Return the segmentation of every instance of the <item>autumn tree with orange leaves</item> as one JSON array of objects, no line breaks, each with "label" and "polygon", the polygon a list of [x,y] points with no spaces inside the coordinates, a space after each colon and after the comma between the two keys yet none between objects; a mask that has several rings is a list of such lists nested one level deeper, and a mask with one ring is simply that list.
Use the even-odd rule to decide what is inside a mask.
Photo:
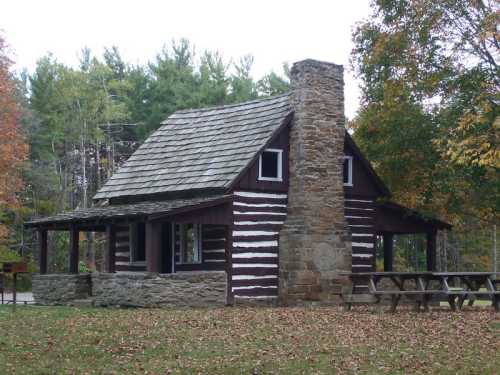
[{"label": "autumn tree with orange leaves", "polygon": [[10,74],[9,69],[12,63],[7,54],[8,47],[4,39],[0,35],[0,242],[4,240],[8,234],[8,229],[5,222],[11,212],[21,206],[16,193],[21,191],[23,185],[22,176],[22,164],[26,160],[28,152],[28,148],[20,128],[20,110],[16,98],[16,87],[15,82]]},{"label": "autumn tree with orange leaves", "polygon": [[449,237],[450,247],[443,246],[443,254],[454,254],[449,261],[458,270],[493,270],[495,247],[496,227],[500,226],[500,96],[500,3],[496,0],[371,0],[372,14],[357,26],[353,34],[352,68],[361,82],[361,108],[351,124],[356,142],[391,190],[393,199],[430,216],[437,215],[455,225]]},{"label": "autumn tree with orange leaves", "polygon": [[497,29],[500,19],[500,6],[496,0],[406,0],[396,1],[372,0],[372,17],[358,25],[353,35],[352,65],[361,82],[362,102],[357,118],[353,122],[354,136],[361,149],[374,165],[397,199],[410,207],[429,212],[437,212],[458,226],[470,219],[489,226],[499,223],[500,113],[500,34]]}]

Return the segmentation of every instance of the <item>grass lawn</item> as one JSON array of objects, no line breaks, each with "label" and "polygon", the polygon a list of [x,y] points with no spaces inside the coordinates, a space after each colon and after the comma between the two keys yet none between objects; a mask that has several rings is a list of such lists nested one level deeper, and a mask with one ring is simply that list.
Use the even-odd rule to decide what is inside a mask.
[{"label": "grass lawn", "polygon": [[439,373],[444,374],[500,374],[500,315],[491,309],[469,309],[456,313],[445,310],[428,313],[416,313],[402,310],[395,314],[371,312],[357,309],[348,313],[336,308],[230,308],[207,310],[82,309],[63,307],[18,306],[14,314],[11,306],[0,306],[0,373],[11,374],[266,374],[332,374],[336,373],[379,374]]}]

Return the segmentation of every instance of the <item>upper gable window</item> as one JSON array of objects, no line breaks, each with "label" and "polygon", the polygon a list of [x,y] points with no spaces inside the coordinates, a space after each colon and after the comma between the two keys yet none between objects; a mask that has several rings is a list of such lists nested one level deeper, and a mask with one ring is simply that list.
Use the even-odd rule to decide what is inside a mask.
[{"label": "upper gable window", "polygon": [[279,149],[265,149],[262,153],[259,159],[259,180],[266,181],[276,181],[280,182],[283,181],[282,176],[282,155],[283,151]]},{"label": "upper gable window", "polygon": [[345,186],[353,186],[353,182],[352,178],[353,172],[353,157],[351,156],[344,156],[343,169],[343,182]]}]

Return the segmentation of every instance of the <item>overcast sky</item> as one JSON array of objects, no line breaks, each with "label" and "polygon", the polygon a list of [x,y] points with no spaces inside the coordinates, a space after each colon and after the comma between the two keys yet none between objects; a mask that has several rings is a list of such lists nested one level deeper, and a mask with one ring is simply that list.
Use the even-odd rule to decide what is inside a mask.
[{"label": "overcast sky", "polygon": [[0,13],[0,27],[13,51],[17,70],[26,67],[32,72],[38,59],[49,51],[61,62],[75,66],[79,51],[85,46],[90,47],[96,54],[100,54],[104,46],[118,46],[125,60],[135,63],[144,63],[153,58],[165,43],[184,37],[190,40],[198,51],[206,49],[220,51],[226,59],[235,58],[251,53],[255,58],[253,75],[256,79],[272,69],[280,74],[283,61],[291,63],[307,58],[318,59],[344,65],[346,86],[346,114],[351,119],[359,105],[359,91],[352,72],[348,69],[349,55],[352,48],[351,31],[355,24],[369,16],[369,0],[250,0],[205,0],[155,0],[132,1],[128,0],[87,0],[83,1],[63,0],[15,0],[5,2]]}]

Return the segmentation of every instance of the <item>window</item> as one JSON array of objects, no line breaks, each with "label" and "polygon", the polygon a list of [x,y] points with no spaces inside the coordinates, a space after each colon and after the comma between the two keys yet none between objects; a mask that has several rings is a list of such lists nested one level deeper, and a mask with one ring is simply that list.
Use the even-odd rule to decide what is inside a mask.
[{"label": "window", "polygon": [[278,149],[266,149],[261,155],[259,159],[259,180],[268,181],[282,181],[282,150]]},{"label": "window", "polygon": [[352,156],[344,156],[343,171],[343,181],[345,186],[353,186],[352,176],[353,172],[353,160]]},{"label": "window", "polygon": [[146,259],[145,254],[145,223],[134,223],[130,225],[130,255],[131,253],[130,262],[145,262]]},{"label": "window", "polygon": [[201,243],[201,224],[179,224],[177,227],[179,231],[180,247],[180,263],[185,264],[192,264],[201,263],[202,260],[201,257],[202,248]]}]

